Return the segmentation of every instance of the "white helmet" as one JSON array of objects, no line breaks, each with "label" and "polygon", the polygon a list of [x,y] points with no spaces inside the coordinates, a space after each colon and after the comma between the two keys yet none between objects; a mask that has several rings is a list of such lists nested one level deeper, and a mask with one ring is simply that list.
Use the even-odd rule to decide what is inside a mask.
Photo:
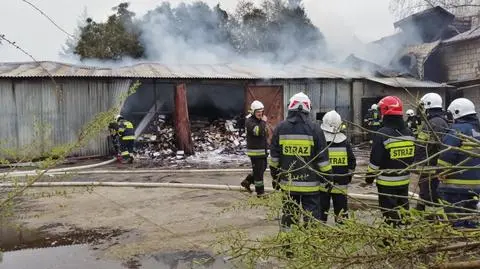
[{"label": "white helmet", "polygon": [[116,121],[119,121],[120,119],[124,119],[122,115],[117,115],[115,118]]},{"label": "white helmet", "polygon": [[378,109],[378,105],[376,104],[372,104],[371,109],[376,109],[374,110]]},{"label": "white helmet", "polygon": [[334,110],[327,112],[324,116],[322,120],[321,128],[324,132],[324,135],[327,142],[341,143],[342,142],[347,139],[346,135],[340,132],[342,128],[342,123],[341,116]]},{"label": "white helmet", "polygon": [[321,129],[327,132],[333,133],[337,133],[340,132],[342,123],[341,116],[334,110],[328,112],[324,115],[322,120]]},{"label": "white helmet", "polygon": [[409,109],[406,111],[406,115],[409,116],[414,116],[415,114],[413,109]]},{"label": "white helmet", "polygon": [[289,111],[293,111],[297,110],[309,113],[311,110],[311,102],[308,96],[306,95],[302,92],[301,92],[292,96],[289,101],[288,108]]},{"label": "white helmet", "polygon": [[420,101],[423,105],[424,110],[425,109],[438,108],[442,108],[442,98],[439,94],[435,93],[426,93],[420,100]]},{"label": "white helmet", "polygon": [[464,98],[459,98],[452,101],[452,102],[447,109],[452,115],[454,119],[460,118],[467,115],[476,114],[474,103],[468,99]]},{"label": "white helmet", "polygon": [[257,110],[263,110],[264,108],[264,107],[263,103],[257,100],[253,101],[250,107],[251,108],[251,112],[253,113]]}]

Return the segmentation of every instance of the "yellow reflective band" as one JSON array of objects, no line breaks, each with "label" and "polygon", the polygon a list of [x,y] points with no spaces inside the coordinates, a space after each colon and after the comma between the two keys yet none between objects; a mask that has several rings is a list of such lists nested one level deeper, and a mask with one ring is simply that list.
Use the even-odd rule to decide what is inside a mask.
[{"label": "yellow reflective band", "polygon": [[278,168],[279,166],[279,162],[277,161],[269,160],[269,165],[273,167]]},{"label": "yellow reflective band", "polygon": [[412,141],[394,141],[396,142],[391,142],[386,144],[385,147],[387,149],[393,148],[400,147],[414,146],[414,142]]},{"label": "yellow reflective band", "polygon": [[135,136],[124,136],[123,135],[122,140],[134,140],[135,138]]},{"label": "yellow reflective band", "polygon": [[294,139],[296,140],[284,139],[280,139],[279,143],[282,145],[282,151],[283,155],[288,156],[311,156],[311,148],[314,144],[313,141],[307,140],[302,140]]},{"label": "yellow reflective band", "polygon": [[452,166],[452,164],[448,162],[444,161],[440,159],[438,159],[437,164],[441,166],[445,166],[447,167]]},{"label": "yellow reflective band", "polygon": [[255,126],[253,130],[253,132],[255,136],[259,136],[260,130],[259,126]]},{"label": "yellow reflective band", "polygon": [[119,128],[118,131],[120,132],[124,132],[125,130],[125,128]]},{"label": "yellow reflective band", "polygon": [[410,181],[410,179],[403,180],[397,181],[389,181],[381,180],[377,179],[377,184],[384,186],[399,186],[408,185]]},{"label": "yellow reflective band", "polygon": [[322,187],[320,186],[299,186],[287,185],[283,185],[281,184],[280,186],[282,190],[286,191],[295,192],[306,192],[304,193],[312,192],[316,192],[320,191]]},{"label": "yellow reflective band", "polygon": [[125,151],[121,152],[121,155],[124,156],[129,155],[129,151]]},{"label": "yellow reflective band", "polygon": [[247,156],[265,156],[266,154],[264,149],[247,149]]},{"label": "yellow reflective band", "polygon": [[418,139],[421,140],[426,141],[430,140],[430,134],[429,134],[425,132],[422,131],[418,133]]},{"label": "yellow reflective band", "polygon": [[124,122],[126,128],[129,129],[133,129],[133,124],[131,122],[127,121]]},{"label": "yellow reflective band", "polygon": [[390,148],[390,159],[394,160],[397,159],[409,158],[414,156],[415,154],[415,148],[412,144],[412,146],[408,146],[400,147]]},{"label": "yellow reflective band", "polygon": [[255,181],[254,184],[256,187],[263,187],[264,186],[264,182],[262,181]]},{"label": "yellow reflective band", "polygon": [[332,167],[329,163],[328,165],[322,166],[319,167],[320,171],[323,172],[327,172],[333,169],[332,168]]},{"label": "yellow reflective band", "polygon": [[368,166],[367,171],[368,172],[375,172],[379,169],[375,169],[370,166]]},{"label": "yellow reflective band", "polygon": [[466,185],[480,185],[480,180],[464,179],[447,179],[444,181],[442,181],[442,183],[447,184]]}]

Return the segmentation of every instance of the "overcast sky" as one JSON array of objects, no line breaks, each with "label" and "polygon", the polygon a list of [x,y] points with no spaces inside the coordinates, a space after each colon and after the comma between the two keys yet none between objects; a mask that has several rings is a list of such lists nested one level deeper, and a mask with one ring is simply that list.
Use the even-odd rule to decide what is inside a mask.
[{"label": "overcast sky", "polygon": [[[313,22],[324,34],[331,45],[335,46],[347,42],[354,36],[365,42],[371,41],[393,33],[393,15],[388,11],[389,0],[304,0],[303,2],[309,16]],[[67,36],[59,30],[37,11],[21,0],[1,0],[2,4],[0,11],[0,33],[16,43],[31,54],[38,60],[61,60],[59,54]],[[40,8],[58,24],[68,32],[73,33],[79,19],[85,8],[89,16],[98,21],[103,20],[112,13],[111,8],[121,2],[126,1],[110,0],[28,0]],[[0,62],[13,61],[30,61],[30,58],[8,44],[0,44]],[[147,11],[154,8],[161,1],[155,0],[130,0],[132,10],[141,16]],[[211,5],[220,2],[221,6],[230,11],[235,8],[237,0],[202,0]],[[183,1],[169,0],[174,6]]]}]

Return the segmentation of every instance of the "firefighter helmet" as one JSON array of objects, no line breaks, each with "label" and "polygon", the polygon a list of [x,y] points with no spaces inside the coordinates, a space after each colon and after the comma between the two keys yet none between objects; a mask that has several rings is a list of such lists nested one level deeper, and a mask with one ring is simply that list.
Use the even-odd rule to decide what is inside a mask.
[{"label": "firefighter helmet", "polygon": [[452,115],[454,119],[457,119],[462,117],[468,115],[476,114],[474,103],[468,99],[464,98],[459,98],[452,101],[452,102],[447,109]]},{"label": "firefighter helmet", "polygon": [[334,110],[328,112],[324,115],[322,120],[321,129],[327,132],[333,133],[337,133],[340,132],[342,123],[341,116]]},{"label": "firefighter helmet", "polygon": [[397,97],[395,96],[387,96],[385,97],[379,101],[378,105],[380,110],[380,112],[383,116],[387,115],[403,115],[403,104],[401,100]]},{"label": "firefighter helmet", "polygon": [[322,120],[321,128],[324,132],[324,135],[327,142],[342,143],[345,139],[346,141],[346,135],[340,132],[342,129],[342,120],[340,115],[334,110],[327,112],[324,116]]},{"label": "firefighter helmet", "polygon": [[251,112],[253,113],[257,110],[263,110],[264,108],[264,107],[263,103],[257,100],[256,100],[252,102],[250,108]]},{"label": "firefighter helmet", "polygon": [[371,109],[375,110],[378,109],[378,105],[376,104],[372,104],[371,107]]},{"label": "firefighter helmet", "polygon": [[420,103],[422,104],[424,109],[438,108],[442,108],[442,98],[439,94],[435,93],[427,93],[420,99]]},{"label": "firefighter helmet", "polygon": [[414,110],[413,109],[409,109],[406,111],[406,115],[409,116],[414,116],[415,114]]},{"label": "firefighter helmet", "polygon": [[308,96],[306,95],[302,92],[301,92],[292,96],[289,101],[288,108],[289,111],[300,111],[308,113],[311,111],[311,102]]}]

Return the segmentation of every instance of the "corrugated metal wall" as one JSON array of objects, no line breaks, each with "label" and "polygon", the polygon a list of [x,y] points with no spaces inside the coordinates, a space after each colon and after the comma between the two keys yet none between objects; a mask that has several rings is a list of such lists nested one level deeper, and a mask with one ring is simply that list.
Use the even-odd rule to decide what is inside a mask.
[{"label": "corrugated metal wall", "polygon": [[[97,114],[107,110],[117,104],[121,94],[127,92],[130,85],[130,80],[80,79],[57,79],[56,81],[62,91],[57,91],[49,79],[18,79],[14,80],[0,79],[0,86],[0,127],[0,140],[5,148],[20,150],[35,145],[34,151],[29,150],[29,154],[39,156],[52,147],[76,141],[80,130],[87,123]],[[91,140],[89,144],[74,154],[83,156],[88,155],[107,154],[108,146],[105,136],[102,135]]]},{"label": "corrugated metal wall", "polygon": [[[350,106],[350,93],[351,86],[349,82],[345,80],[324,79],[322,80],[306,80],[298,81],[288,80],[283,82],[284,90],[284,103],[287,104],[291,96],[299,92],[304,91],[310,98],[312,102],[312,113],[310,113],[311,118],[315,121],[316,114],[320,112],[327,112],[334,109],[345,119],[349,120],[351,119]],[[286,106],[285,107],[285,115],[287,115]]]}]

